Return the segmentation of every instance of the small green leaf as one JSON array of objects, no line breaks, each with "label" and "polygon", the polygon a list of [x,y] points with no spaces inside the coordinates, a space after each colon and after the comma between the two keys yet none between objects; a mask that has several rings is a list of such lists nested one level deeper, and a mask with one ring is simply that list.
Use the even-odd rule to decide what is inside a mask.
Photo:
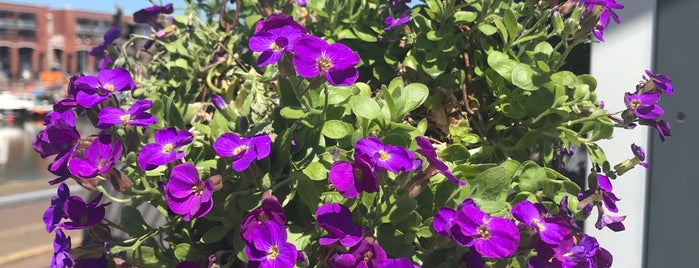
[{"label": "small green leaf", "polygon": [[460,23],[473,22],[477,18],[477,14],[476,12],[466,11],[459,11],[454,14],[455,23]]},{"label": "small green leaf", "polygon": [[355,115],[368,119],[376,119],[382,116],[381,110],[375,100],[368,96],[362,95],[357,95],[350,98],[350,105],[352,110]]},{"label": "small green leaf", "polygon": [[[202,237],[201,236],[200,242],[204,243],[205,244],[209,244],[220,241],[222,239],[223,239],[230,230],[229,228],[222,225],[218,225],[213,227],[206,231]],[[187,260],[185,259],[180,259],[178,255],[178,259],[183,260]],[[176,255],[177,253],[177,248],[176,250]]]},{"label": "small green leaf", "polygon": [[339,120],[329,120],[324,123],[322,128],[321,133],[325,136],[332,139],[340,139],[350,135],[354,132],[354,128],[352,125]]},{"label": "small green leaf", "polygon": [[288,106],[286,107],[285,107],[280,110],[280,114],[283,118],[290,119],[298,119],[303,118],[305,117],[305,113],[301,108],[297,107],[292,107]]},{"label": "small green leaf", "polygon": [[320,181],[327,180],[328,176],[328,169],[322,163],[318,162],[312,162],[305,168],[304,168],[302,172],[306,175],[312,180],[316,181]]},{"label": "small green leaf", "polygon": [[487,36],[490,36],[496,33],[497,32],[497,28],[491,25],[483,23],[484,24],[479,24],[477,27],[477,29]]},{"label": "small green leaf", "polygon": [[515,61],[510,59],[508,55],[504,53],[497,51],[490,51],[488,55],[487,61],[488,65],[504,78],[510,80],[512,77],[512,69],[519,64]]},{"label": "small green leaf", "polygon": [[533,84],[532,78],[536,73],[530,66],[526,64],[521,63],[514,66],[512,70],[512,75],[511,80],[514,85],[524,90],[533,91],[539,88]]},{"label": "small green leaf", "polygon": [[146,233],[150,228],[145,221],[142,216],[139,210],[131,206],[124,206],[121,210],[121,219],[120,224],[125,230],[128,234],[134,237],[140,236]]}]

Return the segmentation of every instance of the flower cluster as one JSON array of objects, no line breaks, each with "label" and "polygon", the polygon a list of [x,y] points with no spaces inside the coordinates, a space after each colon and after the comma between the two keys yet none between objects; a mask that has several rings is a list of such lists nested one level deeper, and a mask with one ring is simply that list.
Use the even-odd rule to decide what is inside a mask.
[{"label": "flower cluster", "polygon": [[287,241],[287,232],[285,226],[286,219],[283,209],[275,197],[266,192],[263,197],[262,205],[248,213],[241,223],[241,238],[246,242],[245,251],[251,265],[257,265],[260,267],[293,267],[297,260],[299,254],[295,246]]},{"label": "flower cluster", "polygon": [[[51,204],[42,217],[48,233],[55,230],[54,251],[51,267],[72,267],[75,262],[70,252],[71,246],[71,242],[70,237],[66,236],[62,229],[70,230],[74,230],[90,228],[99,224],[105,216],[105,208],[109,203],[99,205],[103,194],[97,195],[91,202],[87,203],[79,196],[71,196],[69,187],[64,182],[58,186],[57,195],[51,198]],[[69,221],[63,221],[64,219]]]},{"label": "flower cluster", "polygon": [[278,62],[286,53],[293,54],[293,63],[299,76],[306,78],[314,78],[322,74],[331,85],[352,85],[357,79],[359,74],[355,67],[360,62],[359,55],[343,44],[339,43],[330,44],[320,38],[306,34],[307,30],[291,18],[281,14],[273,14],[269,18],[259,20],[255,28],[255,34],[250,38],[249,45],[250,49],[260,53],[257,62],[260,67]]},{"label": "flower cluster", "polygon": [[674,91],[669,78],[661,74],[653,74],[650,70],[646,70],[647,77],[644,76],[643,80],[636,86],[635,92],[629,92],[625,93],[624,101],[627,109],[622,114],[620,119],[614,119],[619,123],[633,127],[637,121],[640,125],[647,125],[655,128],[657,131],[661,140],[664,141],[667,136],[671,136],[671,128],[667,121],[658,119],[665,111],[657,104],[662,94],[672,95]]}]

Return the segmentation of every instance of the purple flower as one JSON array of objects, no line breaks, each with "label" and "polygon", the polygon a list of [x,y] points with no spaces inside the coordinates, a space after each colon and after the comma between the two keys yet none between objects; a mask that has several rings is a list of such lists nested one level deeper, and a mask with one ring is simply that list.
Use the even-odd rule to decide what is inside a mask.
[{"label": "purple flower", "polygon": [[632,94],[627,92],[625,95],[625,103],[628,110],[633,111],[636,116],[640,118],[651,120],[655,119],[664,113],[660,106],[657,105],[658,100],[659,102],[660,93],[650,93]]},{"label": "purple flower", "polygon": [[550,245],[557,245],[569,234],[568,230],[546,218],[543,218],[539,211],[534,204],[527,200],[523,200],[515,205],[512,209],[512,214],[514,218],[523,223],[539,234],[540,239],[544,242]]},{"label": "purple flower", "polygon": [[147,144],[143,147],[138,156],[138,163],[140,168],[144,170],[152,170],[161,165],[169,163],[176,160],[184,158],[185,154],[184,151],[177,151],[179,148],[191,143],[193,140],[193,135],[187,130],[178,130],[173,127],[157,130],[154,134],[155,143]]},{"label": "purple flower", "polygon": [[47,114],[44,120],[45,128],[39,132],[34,140],[32,145],[35,151],[39,153],[42,158],[46,158],[51,155],[60,154],[72,149],[77,141],[80,137],[80,135],[75,127],[75,116],[72,110],[63,113],[57,112],[51,112]]},{"label": "purple flower", "polygon": [[634,143],[632,143],[631,148],[636,160],[638,161],[637,165],[638,164],[648,169],[650,168],[650,164],[646,162],[644,162],[646,157],[644,149]]},{"label": "purple flower", "polygon": [[617,232],[626,229],[622,222],[626,216],[615,216],[607,214],[608,211],[616,213],[618,209],[615,202],[621,200],[611,191],[613,190],[611,182],[608,177],[597,173],[597,188],[592,188],[578,194],[578,200],[580,200],[579,207],[590,207],[590,205],[595,205],[598,209],[598,219],[595,225],[596,228],[601,229],[606,226],[610,229]]},{"label": "purple flower", "polygon": [[157,119],[151,114],[145,111],[152,107],[152,101],[147,99],[142,100],[138,100],[126,111],[117,107],[109,106],[102,109],[99,113],[97,126],[100,128],[105,129],[115,125],[128,125],[146,127],[157,122]]},{"label": "purple flower", "polygon": [[263,195],[262,203],[260,207],[253,210],[245,216],[241,222],[241,236],[245,241],[250,242],[253,240],[254,231],[262,225],[267,224],[275,224],[280,226],[284,226],[286,219],[283,208],[276,198],[268,192],[264,192]]},{"label": "purple flower", "polygon": [[661,74],[654,74],[649,70],[645,70],[648,77],[646,81],[639,85],[638,89],[642,89],[648,92],[658,91],[662,92],[666,94],[673,94],[674,92],[673,86],[671,84],[672,80],[666,76]]},{"label": "purple flower", "polygon": [[98,66],[98,70],[104,70],[109,68],[109,63],[110,65],[113,61],[112,58],[108,55],[104,55],[104,57],[99,61]]},{"label": "purple flower", "polygon": [[71,245],[71,241],[70,237],[67,237],[61,229],[57,229],[54,241],[54,251],[52,260],[50,266],[52,268],[56,268],[73,267],[74,264],[73,259],[70,253]]},{"label": "purple flower", "polygon": [[75,96],[77,103],[86,108],[92,108],[110,97],[115,91],[128,91],[134,89],[135,85],[129,72],[125,69],[121,68],[111,69],[100,70],[96,76],[86,76],[80,77],[75,80],[75,85],[79,90]]},{"label": "purple flower", "polygon": [[251,262],[256,262],[261,267],[294,267],[298,256],[296,247],[292,244],[287,242],[287,233],[283,225],[269,224],[265,224],[255,229],[255,233],[253,236],[253,241],[246,243],[245,251]]},{"label": "purple flower", "polygon": [[89,53],[89,55],[94,56],[103,55],[105,50],[107,46],[111,45],[114,41],[120,37],[121,33],[121,28],[119,27],[114,27],[109,29],[104,33],[103,42],[99,45],[93,48]]},{"label": "purple flower", "polygon": [[324,229],[328,232],[328,235],[324,236],[319,239],[319,244],[324,246],[333,244],[338,242],[345,247],[351,247],[362,241],[364,229],[359,225],[352,223],[352,216],[350,210],[346,207],[338,203],[328,203],[330,204],[325,204],[318,208],[316,212],[316,225]]},{"label": "purple flower", "polygon": [[247,169],[254,160],[261,160],[269,156],[271,149],[271,138],[267,135],[258,135],[251,137],[247,137],[241,138],[234,133],[224,133],[214,142],[213,147],[217,154],[224,157],[232,157],[233,159],[232,166],[235,171],[241,172]]},{"label": "purple flower", "polygon": [[105,207],[110,203],[98,205],[102,197],[102,193],[100,193],[89,203],[86,204],[82,197],[78,196],[72,196],[65,201],[64,210],[66,216],[70,221],[61,223],[57,226],[70,230],[81,229],[98,224],[105,216]]},{"label": "purple flower", "polygon": [[453,174],[444,163],[443,161],[438,158],[436,151],[430,142],[429,139],[423,136],[418,136],[420,137],[416,137],[416,141],[420,149],[417,149],[416,152],[424,156],[429,164],[425,172],[425,173],[429,174],[440,173],[444,175],[448,180],[455,184],[462,186],[466,185],[466,182],[458,179]]},{"label": "purple flower", "polygon": [[329,172],[328,178],[330,182],[341,194],[344,198],[353,198],[359,195],[360,192],[376,192],[379,188],[379,183],[378,178],[370,164],[367,156],[363,155],[358,155],[354,162],[338,161],[333,164]]},{"label": "purple flower", "polygon": [[307,78],[313,78],[322,73],[331,85],[338,86],[344,86],[353,84],[358,78],[359,74],[355,67],[360,61],[359,55],[343,44],[339,43],[329,44],[324,40],[314,36],[307,36],[298,39],[294,47],[294,55],[293,62],[297,72],[301,76]]},{"label": "purple flower", "polygon": [[212,197],[215,183],[211,178],[205,181],[201,181],[199,174],[196,168],[193,164],[185,162],[176,166],[173,168],[169,179],[165,187],[165,195],[167,202],[169,208],[175,213],[182,216],[186,222],[194,218],[200,218],[209,213],[213,206],[213,201]]},{"label": "purple flower", "polygon": [[293,51],[294,44],[299,37],[303,36],[304,32],[296,27],[289,25],[255,33],[249,40],[249,46],[252,51],[262,52],[257,61],[258,66],[263,67],[275,63],[288,51]]},{"label": "purple flower", "polygon": [[391,16],[386,17],[385,22],[386,26],[384,30],[388,31],[395,27],[406,24],[410,19],[410,15],[411,11],[410,9],[406,11],[403,14],[397,18],[394,18]]},{"label": "purple flower", "polygon": [[[449,207],[441,207],[435,215],[433,221],[433,227],[438,233],[442,235],[453,239],[453,236],[451,232],[451,229],[454,224],[454,221],[457,211]],[[476,207],[475,202],[471,198],[467,198],[459,205],[458,210],[460,210],[468,206]]]},{"label": "purple flower", "polygon": [[307,33],[307,30],[300,24],[293,20],[293,17],[287,16],[283,14],[279,13],[274,13],[276,14],[271,14],[268,18],[264,19],[260,19],[256,24],[254,33],[262,32],[286,26],[291,26],[295,28],[303,33]]},{"label": "purple flower", "polygon": [[212,102],[215,107],[220,110],[225,108],[229,105],[228,104],[220,95],[216,95],[216,94],[212,96]]},{"label": "purple flower", "polygon": [[64,205],[70,196],[70,189],[65,183],[61,183],[57,189],[57,195],[51,198],[51,205],[48,207],[43,216],[43,220],[45,224],[47,232],[52,232],[61,220],[65,218]]},{"label": "purple flower", "polygon": [[517,249],[520,236],[516,225],[512,220],[496,217],[492,217],[474,206],[465,206],[455,214],[454,224],[451,228],[451,232],[455,240],[459,245],[467,247],[473,246],[475,250],[483,256],[489,258],[505,258],[513,256]]},{"label": "purple flower", "polygon": [[155,5],[140,10],[134,13],[133,16],[134,22],[139,23],[151,23],[157,20],[160,14],[170,14],[174,12],[173,7],[171,3],[164,6]]},{"label": "purple flower", "polygon": [[106,173],[121,158],[123,147],[121,140],[112,138],[111,134],[103,132],[92,143],[84,152],[82,157],[73,156],[68,163],[68,168],[71,174],[83,179],[93,178],[98,175]]},{"label": "purple flower", "polygon": [[363,138],[357,141],[355,152],[355,158],[359,155],[365,155],[369,157],[369,161],[374,163],[378,167],[396,173],[411,170],[415,167],[415,158],[412,152],[400,146],[388,145],[384,145],[382,141],[376,136],[365,138]]},{"label": "purple flower", "polygon": [[302,6],[306,6],[307,4],[307,0],[294,0],[297,5]]},{"label": "purple flower", "polygon": [[598,23],[593,30],[593,34],[599,39],[597,40],[604,41],[603,37],[603,33],[606,29],[612,19],[618,24],[622,23],[620,19],[613,9],[623,9],[624,7],[622,4],[618,3],[614,0],[586,0],[581,2],[585,5],[588,12],[592,11],[598,7],[602,10],[601,11]]}]

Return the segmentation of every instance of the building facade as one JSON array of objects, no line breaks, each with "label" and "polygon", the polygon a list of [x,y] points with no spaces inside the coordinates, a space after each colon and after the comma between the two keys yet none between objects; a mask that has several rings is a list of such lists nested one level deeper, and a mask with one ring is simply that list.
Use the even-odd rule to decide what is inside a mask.
[{"label": "building facade", "polygon": [[[88,55],[90,50],[101,43],[105,32],[115,24],[115,14],[101,13],[68,9],[50,9],[46,7],[7,3],[0,2],[0,87],[20,81],[29,81],[37,78],[40,72],[52,70],[61,72],[70,75],[81,72],[86,73],[95,73],[100,59]],[[148,25],[135,25],[131,16],[120,16],[120,26],[128,31],[149,32]]]}]

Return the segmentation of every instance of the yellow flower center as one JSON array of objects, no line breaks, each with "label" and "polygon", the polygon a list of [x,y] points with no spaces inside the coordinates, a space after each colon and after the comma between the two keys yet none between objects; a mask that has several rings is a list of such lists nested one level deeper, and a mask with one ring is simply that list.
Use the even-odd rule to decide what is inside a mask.
[{"label": "yellow flower center", "polygon": [[268,258],[273,260],[277,258],[279,254],[279,249],[277,245],[272,245],[270,248],[270,252],[268,254]]},{"label": "yellow flower center", "polygon": [[171,153],[174,148],[174,145],[172,143],[168,143],[164,145],[163,148],[162,152],[166,154],[167,154]]},{"label": "yellow flower center", "polygon": [[276,42],[271,44],[270,45],[270,49],[274,51],[274,52],[278,52],[284,49],[282,48],[284,47],[280,47]]},{"label": "yellow flower center", "polygon": [[368,251],[363,254],[364,262],[368,262],[367,263],[371,261],[373,257],[373,252],[369,251]]},{"label": "yellow flower center", "polygon": [[249,148],[247,145],[242,145],[234,149],[233,153],[234,155],[238,155],[246,152]]},{"label": "yellow flower center", "polygon": [[105,86],[104,84],[104,89],[105,89],[110,92],[113,92],[115,87],[113,86],[115,85],[110,84],[106,84]]},{"label": "yellow flower center", "polygon": [[532,221],[534,225],[538,227],[539,232],[542,232],[546,230],[546,228],[543,223],[541,223],[539,219],[533,219]]},{"label": "yellow flower center", "polygon": [[489,239],[491,236],[490,232],[487,226],[483,225],[482,225],[478,227],[477,230],[480,238],[487,239]]},{"label": "yellow flower center", "polygon": [[391,157],[392,156],[383,150],[380,150],[378,151],[379,155],[379,159],[382,161],[386,161],[390,159]]},{"label": "yellow flower center", "polygon": [[132,116],[130,114],[126,114],[121,116],[120,117],[120,118],[123,124],[126,124],[132,120],[133,120]]},{"label": "yellow flower center", "polygon": [[643,104],[642,103],[640,100],[632,100],[630,103],[632,109],[636,109]]},{"label": "yellow flower center", "polygon": [[201,196],[203,193],[204,189],[204,185],[200,183],[200,184],[193,185],[192,188],[193,193],[199,196]]},{"label": "yellow flower center", "polygon": [[331,59],[328,58],[324,56],[321,56],[317,61],[317,65],[320,70],[325,71],[329,70],[329,69],[333,68],[334,64]]}]

